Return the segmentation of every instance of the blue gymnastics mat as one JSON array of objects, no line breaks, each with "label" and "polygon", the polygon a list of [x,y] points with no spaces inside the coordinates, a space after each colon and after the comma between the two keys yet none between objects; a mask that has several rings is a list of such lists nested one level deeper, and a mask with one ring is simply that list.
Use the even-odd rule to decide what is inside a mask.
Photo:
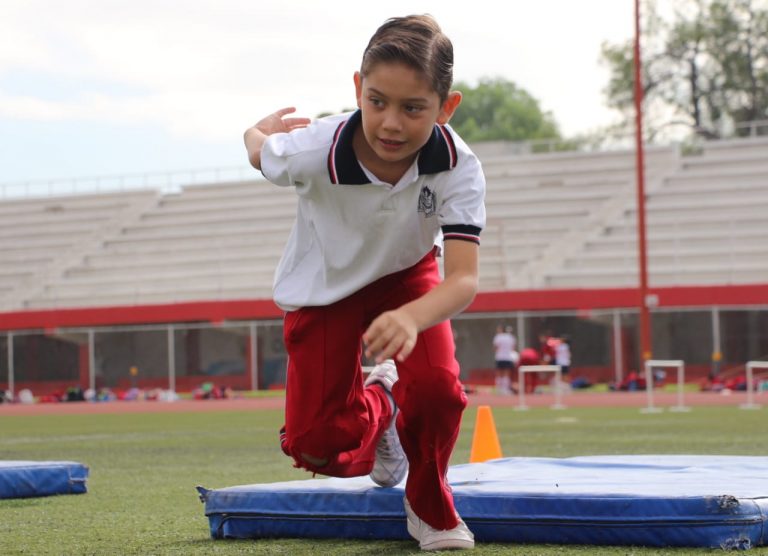
[{"label": "blue gymnastics mat", "polygon": [[[484,463],[452,466],[448,474],[457,509],[479,542],[706,547],[742,549],[765,545],[768,537],[768,457],[647,455],[643,456],[594,456],[559,459],[549,458],[503,458]],[[240,486],[211,490],[198,487],[213,538],[320,538],[407,539],[402,484],[394,488],[379,488],[367,477],[347,479],[328,478]]]},{"label": "blue gymnastics mat", "polygon": [[64,461],[0,461],[0,499],[37,497],[64,494],[81,494],[87,491],[86,481],[89,473],[88,467],[80,463]]}]

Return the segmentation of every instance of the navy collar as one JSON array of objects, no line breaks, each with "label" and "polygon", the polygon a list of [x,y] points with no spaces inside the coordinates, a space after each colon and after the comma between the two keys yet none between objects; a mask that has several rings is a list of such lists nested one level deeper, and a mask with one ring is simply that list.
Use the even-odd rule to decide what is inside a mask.
[{"label": "navy collar", "polygon": [[[328,170],[331,183],[335,184],[358,185],[371,183],[361,167],[353,150],[353,138],[355,130],[361,123],[362,117],[361,111],[357,110],[346,120],[340,123],[336,130],[328,156]],[[450,131],[446,126],[436,124],[430,137],[419,153],[418,160],[418,170],[420,175],[437,173],[449,170],[455,167],[457,163],[457,153],[455,144]]]}]

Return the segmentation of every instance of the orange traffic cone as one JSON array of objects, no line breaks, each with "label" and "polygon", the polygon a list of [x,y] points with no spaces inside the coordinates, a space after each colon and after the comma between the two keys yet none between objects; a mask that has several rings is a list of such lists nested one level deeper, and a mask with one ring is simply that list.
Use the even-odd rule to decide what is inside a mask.
[{"label": "orange traffic cone", "polygon": [[501,449],[494,421],[490,407],[486,405],[477,407],[477,415],[470,456],[470,463],[476,463],[502,457]]}]

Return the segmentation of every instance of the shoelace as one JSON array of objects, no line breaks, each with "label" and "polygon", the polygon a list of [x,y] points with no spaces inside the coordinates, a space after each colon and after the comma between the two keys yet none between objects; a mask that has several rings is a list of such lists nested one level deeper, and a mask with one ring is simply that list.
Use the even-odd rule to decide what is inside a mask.
[{"label": "shoelace", "polygon": [[394,436],[397,434],[396,430],[388,430],[383,434],[382,440],[377,447],[377,452],[386,458],[392,458],[398,454],[399,439]]}]

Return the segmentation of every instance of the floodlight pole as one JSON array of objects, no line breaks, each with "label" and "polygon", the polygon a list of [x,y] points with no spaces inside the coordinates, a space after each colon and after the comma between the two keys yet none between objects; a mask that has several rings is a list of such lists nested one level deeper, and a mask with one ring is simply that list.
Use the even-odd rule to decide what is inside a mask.
[{"label": "floodlight pole", "polygon": [[639,265],[639,298],[640,320],[640,341],[643,364],[652,357],[651,333],[649,306],[647,259],[645,206],[645,188],[642,102],[643,96],[642,71],[640,41],[640,0],[634,0],[635,14],[634,69],[634,96],[636,116],[635,136],[636,142],[637,216],[638,249]]}]

